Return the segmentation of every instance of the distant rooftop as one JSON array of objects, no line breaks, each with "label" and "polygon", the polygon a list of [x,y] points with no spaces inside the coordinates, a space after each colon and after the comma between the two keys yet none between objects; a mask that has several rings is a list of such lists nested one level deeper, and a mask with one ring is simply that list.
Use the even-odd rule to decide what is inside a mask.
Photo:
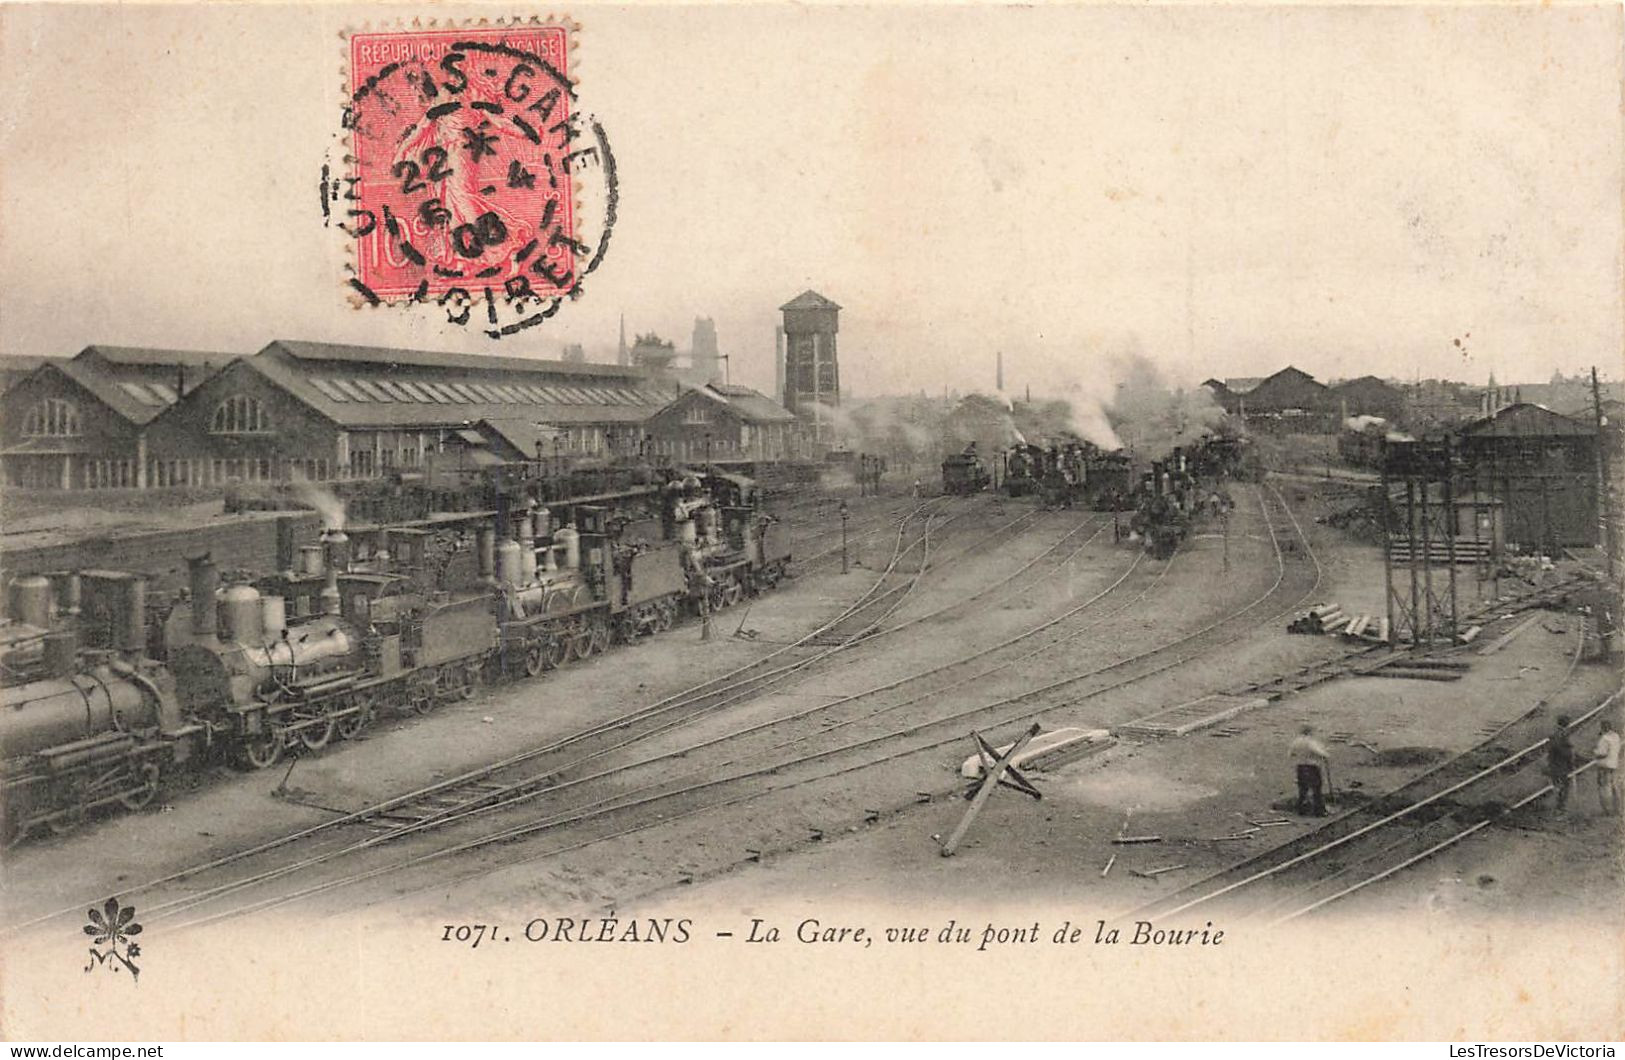
[{"label": "distant rooftop", "polygon": [[524,372],[607,377],[626,380],[641,378],[641,372],[629,366],[558,360],[351,345],[278,339],[269,344],[300,360],[343,362],[380,366],[406,366],[495,373]]},{"label": "distant rooftop", "polygon": [[839,310],[843,308],[826,297],[809,289],[780,307],[780,311],[789,310],[820,309]]}]

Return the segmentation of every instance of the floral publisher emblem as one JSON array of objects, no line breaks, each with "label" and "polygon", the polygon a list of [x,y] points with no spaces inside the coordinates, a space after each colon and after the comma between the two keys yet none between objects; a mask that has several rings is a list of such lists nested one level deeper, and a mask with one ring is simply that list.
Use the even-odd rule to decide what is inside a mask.
[{"label": "floral publisher emblem", "polygon": [[101,964],[117,974],[120,963],[129,971],[133,979],[139,979],[139,969],[134,960],[141,955],[140,946],[131,937],[142,933],[142,927],[135,919],[134,905],[121,907],[117,898],[109,898],[101,910],[93,908],[88,911],[89,922],[82,928],[85,934],[93,937],[93,944],[89,950],[91,958],[84,970],[88,974]]}]

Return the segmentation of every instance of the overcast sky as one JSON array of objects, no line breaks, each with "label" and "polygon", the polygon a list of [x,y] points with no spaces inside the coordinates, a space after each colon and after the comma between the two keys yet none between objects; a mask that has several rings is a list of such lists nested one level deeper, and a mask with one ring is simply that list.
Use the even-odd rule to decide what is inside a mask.
[{"label": "overcast sky", "polygon": [[[315,184],[337,130],[345,63],[342,30],[424,9],[313,7],[0,7],[0,351],[65,356],[93,342],[252,351],[276,337],[555,357],[568,341],[612,357],[618,317],[686,345],[695,315],[714,316],[736,380],[769,387],[775,307],[809,286],[842,303],[842,377],[857,392],[991,388],[995,350],[1004,349],[1010,389],[1102,374],[1112,352],[1138,348],[1178,380],[1264,374],[1290,362],[1324,379],[1368,373],[1532,381],[1595,364],[1621,377],[1622,38],[1619,6],[1502,9],[900,8],[570,8],[584,25],[577,57],[582,105],[602,120],[619,161],[622,203],[612,249],[583,296],[545,326],[496,343],[420,309],[351,310],[344,295],[337,233],[322,227]],[[510,5],[436,12],[512,14]]]}]

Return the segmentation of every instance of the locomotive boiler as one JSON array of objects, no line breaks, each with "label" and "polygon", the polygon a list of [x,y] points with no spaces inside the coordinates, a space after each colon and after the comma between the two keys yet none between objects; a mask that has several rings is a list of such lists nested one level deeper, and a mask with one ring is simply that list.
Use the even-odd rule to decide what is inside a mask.
[{"label": "locomotive boiler", "polygon": [[[48,579],[20,578],[11,584],[12,634],[36,629],[41,650],[24,672],[12,667],[0,695],[0,778],[3,782],[5,839],[9,843],[39,826],[66,832],[90,811],[116,804],[135,810],[151,802],[167,770],[192,758],[202,729],[181,708],[171,678],[160,664],[144,658],[145,636],[144,582],[136,575],[92,570],[72,575],[69,605],[56,614]],[[12,637],[10,657],[20,650],[19,638]],[[80,638],[87,635],[93,646],[84,649]],[[87,607],[78,608],[82,586]],[[62,577],[58,585],[66,591],[68,578]]]},{"label": "locomotive boiler", "polygon": [[657,488],[662,518],[651,528],[635,509],[574,501],[559,505],[559,520],[538,506],[407,526],[331,530],[282,560],[287,569],[223,579],[209,555],[190,557],[186,597],[149,631],[143,578],[118,572],[84,571],[18,577],[7,586],[7,619],[0,624],[0,747],[8,839],[42,827],[62,831],[101,806],[146,806],[175,768],[225,753],[247,768],[267,768],[288,751],[318,751],[334,738],[353,739],[385,707],[425,713],[439,704],[468,696],[492,672],[533,673],[606,650],[612,643],[669,628],[686,607],[725,607],[786,577],[791,557],[786,533],[762,509],[754,481],[739,475],[683,473]]},{"label": "locomotive boiler", "polygon": [[330,530],[319,547],[306,550],[300,568],[218,590],[218,575],[207,556],[191,559],[191,608],[173,613],[165,631],[169,662],[183,706],[203,719],[247,767],[265,768],[295,745],[318,751],[334,738],[354,739],[385,705],[399,705],[425,714],[440,702],[473,694],[494,643],[495,624],[485,593],[424,593],[419,577],[387,569],[391,557],[379,549],[368,560],[352,563],[349,537]]}]

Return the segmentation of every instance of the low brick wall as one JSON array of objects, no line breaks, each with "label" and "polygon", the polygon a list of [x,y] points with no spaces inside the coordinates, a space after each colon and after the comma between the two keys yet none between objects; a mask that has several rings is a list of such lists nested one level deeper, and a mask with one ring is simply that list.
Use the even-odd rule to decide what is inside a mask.
[{"label": "low brick wall", "polygon": [[266,573],[276,569],[279,519],[288,519],[293,529],[294,546],[315,543],[322,528],[320,515],[315,512],[291,512],[252,516],[214,525],[172,530],[138,531],[104,535],[91,534],[75,542],[21,549],[0,549],[0,573],[7,579],[16,575],[61,570],[100,568],[141,573],[149,578],[149,589],[160,591],[176,590],[186,584],[187,557],[209,552],[221,571],[241,568]]}]

